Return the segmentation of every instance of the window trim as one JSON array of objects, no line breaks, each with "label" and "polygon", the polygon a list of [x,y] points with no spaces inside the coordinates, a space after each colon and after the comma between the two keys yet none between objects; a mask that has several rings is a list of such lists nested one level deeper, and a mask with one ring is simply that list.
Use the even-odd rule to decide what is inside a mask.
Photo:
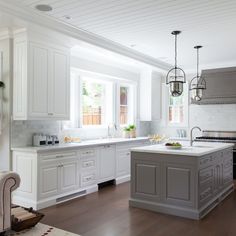
[{"label": "window trim", "polygon": [[169,101],[170,95],[169,90],[169,86],[164,83],[163,84],[162,86],[164,98],[163,96],[163,105],[162,105],[164,109],[162,111],[162,115],[165,120],[165,122],[166,126],[174,128],[188,128],[189,124],[189,96],[188,87],[188,83],[187,81],[184,85],[184,101],[183,105],[184,121],[181,123],[173,123],[169,121]]},{"label": "window trim", "polygon": [[[102,81],[106,80],[105,83],[107,82],[111,82],[112,84],[113,93],[112,98],[112,105],[113,109],[112,114],[112,124],[116,124],[117,128],[122,128],[126,126],[131,123],[125,124],[120,125],[120,101],[119,92],[120,86],[124,86],[131,87],[132,91],[133,102],[132,120],[133,118],[132,124],[136,125],[137,117],[137,81],[130,80],[114,77],[113,77],[103,74],[81,70],[77,68],[73,68],[72,67],[71,72],[76,78],[75,79],[79,85],[79,92],[80,94],[78,95],[79,99],[76,103],[79,115],[79,116],[78,120],[73,122],[73,127],[65,128],[66,129],[74,130],[79,129],[96,129],[107,128],[108,124],[96,125],[83,125],[82,114],[83,116],[82,109],[83,109],[82,104],[82,77],[90,77],[96,81],[100,80]],[[72,87],[72,89],[76,89],[74,88]],[[72,121],[73,117],[71,117]]]}]

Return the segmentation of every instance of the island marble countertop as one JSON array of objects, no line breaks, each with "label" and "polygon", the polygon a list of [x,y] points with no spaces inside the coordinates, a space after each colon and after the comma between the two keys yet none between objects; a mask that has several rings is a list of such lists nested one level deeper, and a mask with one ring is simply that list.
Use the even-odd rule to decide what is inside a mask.
[{"label": "island marble countertop", "polygon": [[54,151],[67,150],[80,148],[93,146],[100,145],[106,145],[111,144],[124,143],[142,141],[148,141],[148,137],[138,137],[136,138],[115,138],[99,139],[82,141],[78,143],[64,143],[56,145],[43,146],[37,147],[32,146],[16,147],[12,147],[11,150],[14,151],[33,152],[39,152]]},{"label": "island marble countertop", "polygon": [[202,142],[198,142],[193,144],[193,146],[190,146],[190,142],[183,141],[182,143],[181,141],[182,147],[181,149],[170,149],[164,145],[163,144],[151,145],[152,146],[136,147],[131,149],[132,152],[139,152],[154,153],[165,154],[174,155],[195,156],[201,156],[216,152],[222,150],[229,148],[232,148],[235,144],[225,143]]}]

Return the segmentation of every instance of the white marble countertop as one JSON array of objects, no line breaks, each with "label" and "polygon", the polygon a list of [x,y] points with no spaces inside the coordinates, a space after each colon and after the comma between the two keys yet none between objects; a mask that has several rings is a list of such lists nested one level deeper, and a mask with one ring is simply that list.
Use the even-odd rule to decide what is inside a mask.
[{"label": "white marble countertop", "polygon": [[67,150],[79,148],[94,146],[99,145],[113,144],[120,143],[124,143],[142,141],[148,140],[148,137],[139,137],[135,138],[113,138],[101,139],[89,140],[83,141],[79,143],[64,143],[57,145],[44,146],[36,147],[32,146],[16,147],[12,147],[11,150],[14,151],[33,152],[39,152],[54,151]]},{"label": "white marble countertop", "polygon": [[222,150],[229,148],[233,148],[234,144],[224,143],[201,142],[194,143],[192,147],[190,146],[190,142],[182,141],[184,142],[179,142],[183,145],[181,149],[168,149],[165,145],[161,144],[154,145],[141,147],[132,148],[131,151],[134,152],[159,153],[160,154],[178,155],[191,156],[201,156],[205,155]]}]

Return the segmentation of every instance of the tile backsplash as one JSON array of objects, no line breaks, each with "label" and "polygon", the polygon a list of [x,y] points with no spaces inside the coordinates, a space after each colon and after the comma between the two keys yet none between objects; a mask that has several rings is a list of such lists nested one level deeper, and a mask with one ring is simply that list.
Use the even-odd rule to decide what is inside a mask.
[{"label": "tile backsplash", "polygon": [[34,133],[42,133],[49,134],[53,135],[54,134],[58,135],[60,132],[60,122],[56,121],[12,121],[11,137],[11,141],[12,147],[21,146],[31,146],[32,144],[32,137]]},{"label": "tile backsplash", "polygon": [[[85,129],[81,128],[77,129],[62,129],[62,122],[58,121],[12,121],[12,129],[11,134],[12,132],[11,139],[12,147],[21,146],[32,146],[32,141],[33,143],[32,137],[34,133],[40,133],[54,135],[58,135],[60,142],[62,142],[64,136],[80,137],[82,140],[99,138],[107,136],[107,128],[95,128],[97,129],[91,128]],[[150,134],[150,130],[151,122],[145,122],[137,121],[137,136],[146,136]],[[115,135],[120,136],[122,133],[118,131]]]},{"label": "tile backsplash", "polygon": [[236,104],[217,104],[215,105],[191,105],[189,109],[190,116],[189,125],[190,127],[197,126],[201,127],[202,130],[221,130],[232,131],[236,131]]}]

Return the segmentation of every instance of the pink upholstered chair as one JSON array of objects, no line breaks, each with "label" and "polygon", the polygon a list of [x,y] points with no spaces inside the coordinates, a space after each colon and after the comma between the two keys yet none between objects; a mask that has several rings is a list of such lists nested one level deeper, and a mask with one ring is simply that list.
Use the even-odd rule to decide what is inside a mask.
[{"label": "pink upholstered chair", "polygon": [[0,233],[10,229],[11,225],[11,195],[12,191],[19,187],[20,183],[20,178],[18,174],[13,172],[7,171],[0,171]]}]

